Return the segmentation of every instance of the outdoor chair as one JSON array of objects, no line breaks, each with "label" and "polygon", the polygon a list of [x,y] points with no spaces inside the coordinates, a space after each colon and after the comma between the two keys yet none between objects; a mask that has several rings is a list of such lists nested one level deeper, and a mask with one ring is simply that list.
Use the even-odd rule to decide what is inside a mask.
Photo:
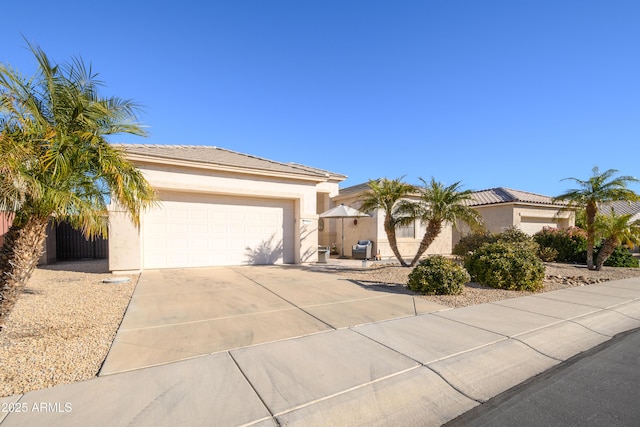
[{"label": "outdoor chair", "polygon": [[372,256],[372,242],[368,240],[359,240],[356,245],[352,246],[352,257],[355,259],[370,259]]}]

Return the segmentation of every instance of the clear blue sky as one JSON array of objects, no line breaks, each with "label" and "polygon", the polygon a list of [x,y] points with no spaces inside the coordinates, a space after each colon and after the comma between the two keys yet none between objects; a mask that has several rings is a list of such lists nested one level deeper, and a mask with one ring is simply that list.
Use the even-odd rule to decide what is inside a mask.
[{"label": "clear blue sky", "polygon": [[465,187],[474,190],[502,186],[554,196],[573,186],[564,177],[589,178],[592,167],[614,168],[627,175],[640,175],[640,2],[636,0],[439,1],[313,0],[242,0],[169,2],[118,0],[99,2],[70,0],[57,2],[36,0],[28,2],[3,2],[0,60],[30,75],[36,66],[21,35],[40,46],[59,63],[79,54],[108,85],[104,93],[133,99],[147,107],[141,121],[149,126],[150,138],[119,138],[115,141],[161,144],[213,145],[279,161],[300,163],[349,175],[343,186],[355,185],[371,178],[404,176],[409,183],[433,176],[447,184],[462,180]]}]

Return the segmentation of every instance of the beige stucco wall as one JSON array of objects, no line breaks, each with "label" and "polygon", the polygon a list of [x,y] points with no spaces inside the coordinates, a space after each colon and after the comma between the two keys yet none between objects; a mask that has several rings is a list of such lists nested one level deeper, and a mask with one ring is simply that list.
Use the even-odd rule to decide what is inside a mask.
[{"label": "beige stucco wall", "polygon": [[575,215],[569,211],[562,211],[554,208],[531,206],[516,205],[514,208],[514,225],[520,228],[529,234],[534,234],[545,227],[564,228],[574,225],[575,219]]},{"label": "beige stucco wall", "polygon": [[142,251],[140,231],[133,223],[131,218],[125,210],[115,204],[109,205],[109,237],[108,241],[109,249],[109,270],[113,272],[133,272],[142,270]]},{"label": "beige stucco wall", "polygon": [[[480,213],[483,218],[485,227],[488,232],[494,233],[498,233],[502,231],[506,228],[514,225],[514,214],[513,205],[509,204],[508,205],[486,206],[478,207],[474,208]],[[459,227],[468,229],[469,228],[463,225]]]},{"label": "beige stucco wall", "polygon": [[[420,243],[426,231],[426,225],[416,221],[414,238],[407,238],[397,237],[397,243],[398,249],[405,261],[411,261],[417,252]],[[452,248],[452,226],[448,223],[444,224],[440,233],[423,255],[451,254]],[[393,259],[395,256],[389,244],[387,236],[384,230],[384,214],[381,214],[382,220],[379,224],[378,244],[378,248],[383,259],[389,258]]]},{"label": "beige stucco wall", "polygon": [[[316,209],[316,213],[319,214],[328,210],[334,206],[331,201],[331,198],[337,196],[339,192],[339,186],[338,182],[325,182],[317,184]],[[318,225],[318,244],[324,246],[330,247],[332,242],[336,242],[336,230],[335,221],[327,220],[323,220],[323,227],[321,231]],[[317,221],[320,221],[319,216]]]},{"label": "beige stucco wall", "polygon": [[[271,177],[168,165],[151,164],[135,162],[153,187],[159,190],[170,190],[183,192],[268,198],[286,199],[294,201],[294,263],[317,261],[318,231],[317,192],[319,188],[328,194],[338,194],[338,184],[329,182],[320,184],[314,181],[300,180],[288,177]],[[110,259],[109,264],[112,271],[142,270],[142,247],[140,233],[127,216],[119,212],[116,207],[112,207],[110,218],[110,234],[109,241]]]}]

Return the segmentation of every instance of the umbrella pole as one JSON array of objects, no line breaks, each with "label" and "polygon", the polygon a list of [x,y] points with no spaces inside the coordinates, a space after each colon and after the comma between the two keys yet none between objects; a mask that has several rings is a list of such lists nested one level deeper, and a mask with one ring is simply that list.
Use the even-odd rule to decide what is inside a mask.
[{"label": "umbrella pole", "polygon": [[342,248],[341,252],[342,252],[341,258],[346,258],[344,254],[344,239],[345,241],[344,232],[344,218],[341,218],[342,222],[342,234],[341,232],[342,240]]}]

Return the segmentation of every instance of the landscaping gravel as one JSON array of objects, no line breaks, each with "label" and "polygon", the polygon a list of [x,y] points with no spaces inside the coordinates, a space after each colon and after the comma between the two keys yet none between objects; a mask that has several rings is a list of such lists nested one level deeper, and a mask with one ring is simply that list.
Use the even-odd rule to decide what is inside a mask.
[{"label": "landscaping gravel", "polygon": [[17,302],[0,336],[0,397],[89,379],[96,376],[109,350],[137,282],[138,275],[128,276],[131,280],[127,283],[115,284],[101,283],[105,279],[112,278],[105,261],[84,261],[72,263],[60,263],[35,270],[24,293]]},{"label": "landscaping gravel", "polygon": [[[56,385],[86,380],[96,376],[109,350],[138,280],[138,275],[126,276],[132,279],[126,283],[103,283],[103,280],[115,277],[108,273],[106,261],[64,262],[36,269],[25,290],[8,319],[5,328],[0,334],[0,397],[23,393]],[[640,276],[640,269],[605,267],[600,273],[580,267],[560,264],[546,264],[547,275],[543,292],[628,277]],[[358,282],[363,286],[384,286],[397,292],[412,293],[404,286],[411,269],[393,265],[372,263],[370,268],[357,268],[314,265],[311,269],[333,273]],[[527,295],[531,292],[503,291],[469,283],[461,296],[419,296],[450,307],[460,307]]]},{"label": "landscaping gravel", "polygon": [[[600,271],[592,271],[583,266],[553,263],[545,263],[546,268],[545,275],[544,288],[539,292],[545,292],[577,286],[583,286],[607,281],[640,276],[640,268],[623,268],[605,267]],[[413,293],[405,287],[411,268],[402,267],[398,264],[379,264],[373,263],[369,268],[347,268],[337,269],[329,267],[317,267],[313,269],[339,274],[345,278],[357,281],[364,286],[378,286],[393,287],[396,292]],[[495,289],[477,284],[472,282],[465,285],[463,293],[459,295],[425,296],[419,295],[419,297],[450,307],[455,308],[535,294],[528,291],[515,291]]]}]

